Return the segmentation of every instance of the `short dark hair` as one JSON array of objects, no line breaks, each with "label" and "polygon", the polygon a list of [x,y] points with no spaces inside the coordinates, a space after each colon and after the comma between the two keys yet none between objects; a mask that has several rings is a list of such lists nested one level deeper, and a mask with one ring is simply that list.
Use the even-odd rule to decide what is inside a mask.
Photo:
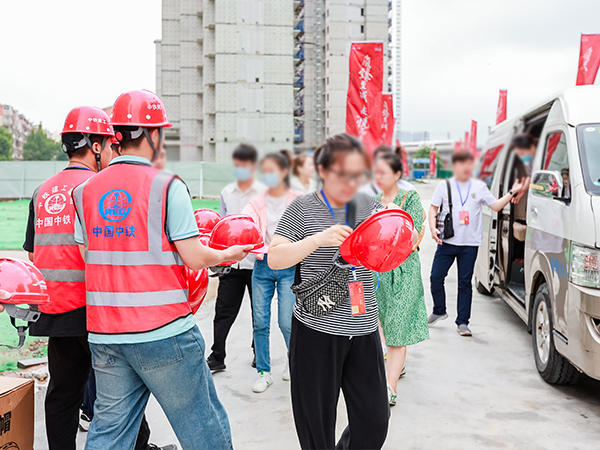
[{"label": "short dark hair", "polygon": [[[84,137],[82,133],[64,133],[61,138],[63,146],[62,145],[63,150],[67,155],[70,159],[74,157],[85,157],[86,153],[91,150],[87,144],[82,147],[74,149],[75,144],[79,143]],[[106,136],[100,135],[90,135],[89,138],[92,144],[97,143],[101,145],[105,137]]]},{"label": "short dark hair", "polygon": [[513,137],[511,144],[511,150],[518,148],[525,149],[529,149],[535,142],[532,136],[528,133],[519,133]]},{"label": "short dark hair", "polygon": [[336,163],[338,153],[349,153],[356,152],[363,156],[366,165],[368,165],[369,160],[366,152],[362,144],[357,138],[345,133],[340,133],[326,139],[325,143],[318,148],[317,149],[314,154],[314,160],[317,167],[323,167],[324,169],[328,169]]},{"label": "short dark hair", "polygon": [[249,144],[239,144],[234,150],[232,156],[233,159],[236,160],[249,162],[256,163],[258,159],[258,153],[255,147]]},{"label": "short dark hair", "polygon": [[395,174],[403,172],[403,168],[401,158],[397,154],[393,153],[385,153],[376,158],[379,160],[386,162]]},{"label": "short dark hair", "polygon": [[277,152],[269,153],[264,156],[261,161],[261,165],[265,160],[270,160],[276,163],[281,170],[289,170],[284,180],[286,187],[290,188],[290,175],[291,159],[292,157],[290,151],[284,149]]},{"label": "short dark hair", "polygon": [[[121,146],[121,150],[132,148],[139,148],[142,142],[142,141],[146,139],[144,133],[136,138],[130,138],[130,133],[136,131],[141,127],[131,126],[114,126],[115,134],[123,138],[119,140],[119,145]],[[151,128],[149,126],[148,131],[149,134],[158,128],[155,127]]]},{"label": "short dark hair", "polygon": [[453,153],[451,161],[452,161],[452,164],[459,162],[474,161],[474,157],[472,153],[470,151],[462,150],[461,151],[457,151]]}]

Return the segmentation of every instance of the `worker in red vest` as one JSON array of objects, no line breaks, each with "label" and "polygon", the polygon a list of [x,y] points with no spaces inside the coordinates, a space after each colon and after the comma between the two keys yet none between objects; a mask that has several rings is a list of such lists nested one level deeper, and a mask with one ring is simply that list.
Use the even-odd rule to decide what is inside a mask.
[{"label": "worker in red vest", "polygon": [[110,139],[114,134],[109,118],[103,110],[93,107],[77,107],[68,114],[62,133],[62,148],[69,158],[69,163],[66,168],[47,180],[35,190],[31,201],[24,249],[29,252],[29,257],[45,276],[52,305],[40,306],[42,313],[38,321],[31,324],[29,330],[30,336],[49,336],[48,347],[48,358],[50,378],[45,400],[46,431],[50,450],[75,450],[80,408],[91,363],[91,358],[87,338],[84,263],[73,235],[76,216],[71,196],[72,189],[90,178],[107,165],[111,159]]},{"label": "worker in red vest", "polygon": [[95,410],[86,445],[86,450],[104,450],[132,448],[150,393],[158,400],[184,449],[232,449],[228,417],[217,396],[210,371],[204,358],[205,344],[194,319],[188,299],[184,265],[196,270],[245,257],[251,246],[235,246],[223,251],[213,250],[201,244],[189,193],[184,183],[173,174],[151,166],[164,144],[163,129],[170,126],[162,101],[150,91],[132,91],[121,95],[114,103],[111,122],[120,145],[121,156],[112,160],[108,168],[75,189],[73,195],[78,216],[74,238],[85,252],[88,331],[97,386]]}]

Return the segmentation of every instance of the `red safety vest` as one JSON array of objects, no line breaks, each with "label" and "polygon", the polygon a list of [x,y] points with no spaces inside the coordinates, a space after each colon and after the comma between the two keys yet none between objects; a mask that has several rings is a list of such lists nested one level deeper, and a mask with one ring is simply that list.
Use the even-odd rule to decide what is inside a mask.
[{"label": "red safety vest", "polygon": [[95,173],[90,170],[79,168],[68,168],[50,178],[40,186],[33,196],[35,200],[34,264],[40,269],[46,280],[52,305],[40,306],[41,311],[48,314],[61,314],[86,306],[85,285],[85,266],[77,244],[74,239],[74,223],[76,216],[71,194],[73,188],[92,177]]},{"label": "red safety vest", "polygon": [[159,328],[191,313],[187,293],[187,283],[184,277],[184,265],[174,245],[170,243],[165,232],[167,193],[169,185],[175,176],[147,165],[123,162],[111,165],[73,191],[73,196],[82,226],[85,245],[87,316],[87,327],[89,332],[110,334],[147,332]]}]

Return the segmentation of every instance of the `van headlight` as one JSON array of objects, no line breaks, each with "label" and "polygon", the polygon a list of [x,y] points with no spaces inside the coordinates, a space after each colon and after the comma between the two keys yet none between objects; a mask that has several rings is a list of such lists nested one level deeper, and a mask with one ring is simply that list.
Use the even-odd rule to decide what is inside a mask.
[{"label": "van headlight", "polygon": [[582,286],[596,288],[600,288],[600,251],[594,248],[592,248],[573,243],[572,246],[571,269],[571,281],[575,284]]}]

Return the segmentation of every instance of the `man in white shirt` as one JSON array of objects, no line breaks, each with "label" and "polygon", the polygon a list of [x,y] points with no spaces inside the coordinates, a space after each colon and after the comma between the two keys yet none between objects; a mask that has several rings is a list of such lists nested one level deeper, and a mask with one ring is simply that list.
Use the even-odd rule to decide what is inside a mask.
[{"label": "man in white shirt", "polygon": [[[431,291],[434,303],[433,313],[427,318],[430,326],[448,317],[446,310],[445,279],[450,268],[456,259],[458,268],[457,331],[461,336],[472,336],[468,325],[471,313],[472,293],[472,279],[478,248],[482,243],[482,206],[486,205],[496,212],[501,211],[522,188],[521,180],[516,180],[510,192],[498,200],[493,196],[483,181],[473,178],[474,158],[470,152],[461,151],[453,154],[452,159],[453,178],[439,183],[434,193],[429,211],[429,223],[433,239],[438,243],[430,275]],[[448,190],[451,192],[453,237],[445,238],[442,226],[446,215],[450,212]]]},{"label": "man in white shirt", "polygon": [[[250,254],[244,260],[231,266],[231,272],[219,275],[220,280],[215,308],[215,315],[213,323],[214,337],[212,352],[206,360],[212,372],[225,370],[226,340],[230,330],[237,317],[247,288],[251,299],[252,293],[251,282],[255,256]],[[253,146],[246,144],[240,144],[234,151],[232,156],[236,181],[226,186],[221,193],[220,213],[222,217],[233,214],[240,214],[249,201],[256,195],[267,188],[255,179],[254,174],[257,168],[258,152]],[[255,366],[254,357],[251,365]]]}]

